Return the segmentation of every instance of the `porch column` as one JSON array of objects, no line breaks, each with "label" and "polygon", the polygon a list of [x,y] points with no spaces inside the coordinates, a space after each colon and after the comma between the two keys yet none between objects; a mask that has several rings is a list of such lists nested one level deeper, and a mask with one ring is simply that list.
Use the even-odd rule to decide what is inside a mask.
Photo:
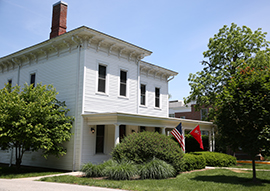
[{"label": "porch column", "polygon": [[215,149],[215,137],[214,132],[214,128],[213,126],[212,131],[213,134],[212,139],[213,143],[212,144],[213,149],[212,149],[214,153]]},{"label": "porch column", "polygon": [[165,135],[165,127],[161,127],[162,131],[162,134]]},{"label": "porch column", "polygon": [[212,130],[208,131],[209,141],[209,151],[212,152],[213,151],[212,146],[212,131],[210,131]]},{"label": "porch column", "polygon": [[115,141],[114,146],[116,146],[119,142],[119,124],[114,124],[115,126]]}]

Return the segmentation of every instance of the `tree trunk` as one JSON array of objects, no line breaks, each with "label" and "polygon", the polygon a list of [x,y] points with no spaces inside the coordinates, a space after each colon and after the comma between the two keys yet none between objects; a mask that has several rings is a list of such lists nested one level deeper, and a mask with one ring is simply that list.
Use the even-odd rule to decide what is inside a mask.
[{"label": "tree trunk", "polygon": [[256,172],[255,161],[255,157],[253,157],[252,160],[253,176],[253,181],[254,183],[257,182],[256,176]]}]

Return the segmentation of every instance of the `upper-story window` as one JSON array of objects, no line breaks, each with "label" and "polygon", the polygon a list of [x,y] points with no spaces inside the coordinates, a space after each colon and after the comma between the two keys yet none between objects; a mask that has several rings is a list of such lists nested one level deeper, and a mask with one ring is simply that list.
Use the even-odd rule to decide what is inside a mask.
[{"label": "upper-story window", "polygon": [[98,92],[102,92],[105,93],[106,83],[106,66],[102,65],[99,65],[99,68],[98,75],[99,73],[98,78]]},{"label": "upper-story window", "polygon": [[142,84],[141,85],[141,105],[146,105],[146,85]]},{"label": "upper-story window", "polygon": [[207,108],[202,108],[201,111],[201,120],[205,120],[206,119],[208,115],[208,111]]},{"label": "upper-story window", "polygon": [[31,74],[30,75],[30,85],[34,84],[33,85],[33,87],[35,87],[36,75],[37,74],[33,73]]},{"label": "upper-story window", "polygon": [[8,82],[9,85],[12,86],[12,79],[9,79]]},{"label": "upper-story window", "polygon": [[122,70],[120,70],[120,95],[122,96],[126,96],[127,92],[127,72]]},{"label": "upper-story window", "polygon": [[160,88],[155,88],[155,107],[160,107]]}]

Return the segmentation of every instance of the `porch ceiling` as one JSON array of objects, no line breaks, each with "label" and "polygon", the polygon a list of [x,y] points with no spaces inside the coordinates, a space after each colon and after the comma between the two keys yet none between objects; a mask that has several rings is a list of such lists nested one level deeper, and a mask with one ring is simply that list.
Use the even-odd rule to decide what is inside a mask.
[{"label": "porch ceiling", "polygon": [[214,126],[212,122],[208,122],[204,121],[175,118],[158,117],[135,114],[134,114],[114,112],[112,113],[102,113],[86,114],[82,114],[83,118],[86,120],[88,125],[101,125],[116,124],[121,125],[121,124],[125,125],[144,126],[152,127],[156,127],[175,128],[181,121],[182,123],[182,127],[185,129],[192,129],[199,125],[201,130],[206,130],[210,131]]}]

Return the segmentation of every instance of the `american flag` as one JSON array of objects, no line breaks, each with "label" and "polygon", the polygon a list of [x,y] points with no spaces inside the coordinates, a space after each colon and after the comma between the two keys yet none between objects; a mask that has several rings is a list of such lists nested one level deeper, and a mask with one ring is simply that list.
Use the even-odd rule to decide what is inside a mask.
[{"label": "american flag", "polygon": [[177,140],[181,146],[182,150],[185,151],[185,148],[184,135],[182,131],[182,126],[180,122],[177,127],[171,132],[172,134]]}]

